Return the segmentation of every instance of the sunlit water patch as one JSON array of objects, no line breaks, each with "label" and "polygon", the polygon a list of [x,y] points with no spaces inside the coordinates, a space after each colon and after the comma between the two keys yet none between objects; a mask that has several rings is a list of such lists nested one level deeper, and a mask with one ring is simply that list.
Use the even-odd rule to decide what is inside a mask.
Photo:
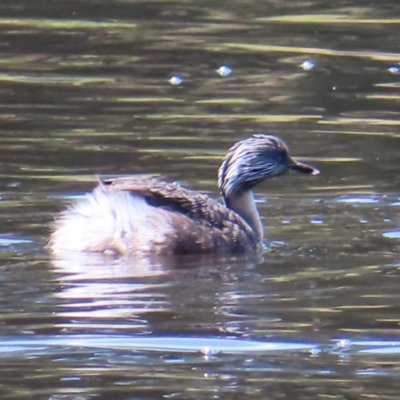
[{"label": "sunlit water patch", "polygon": [[392,231],[386,232],[382,235],[385,237],[391,239],[400,239],[400,230],[396,231]]},{"label": "sunlit water patch", "polygon": [[0,342],[1,352],[5,351],[9,352],[13,350],[19,351],[22,348],[29,349],[30,347],[35,348],[54,346],[61,346],[66,347],[108,349],[131,351],[141,351],[178,352],[191,353],[195,352],[215,355],[219,353],[232,354],[251,354],[282,351],[295,351],[293,352],[311,351],[316,345],[303,343],[280,343],[245,340],[205,338],[171,337],[166,338],[160,337],[115,337],[81,336],[77,335],[72,337],[63,336],[57,337],[26,339],[6,339]]},{"label": "sunlit water patch", "polygon": [[18,244],[32,243],[32,240],[25,238],[16,238],[4,237],[0,237],[0,246],[10,246]]}]

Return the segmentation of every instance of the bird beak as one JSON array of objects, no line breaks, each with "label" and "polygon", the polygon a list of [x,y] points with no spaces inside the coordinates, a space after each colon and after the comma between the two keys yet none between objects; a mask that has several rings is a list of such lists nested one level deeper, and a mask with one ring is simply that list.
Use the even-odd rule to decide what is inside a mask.
[{"label": "bird beak", "polygon": [[313,167],[293,159],[291,159],[289,163],[289,168],[302,173],[315,175],[319,174],[320,171],[317,169]]}]

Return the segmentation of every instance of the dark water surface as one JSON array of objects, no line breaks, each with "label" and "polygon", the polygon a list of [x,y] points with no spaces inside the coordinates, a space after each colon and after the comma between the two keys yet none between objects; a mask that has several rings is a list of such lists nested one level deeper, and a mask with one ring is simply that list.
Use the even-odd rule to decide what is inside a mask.
[{"label": "dark water surface", "polygon": [[[400,63],[399,35],[400,7],[397,1],[245,1],[115,1],[2,0],[0,6],[0,210],[0,399],[213,399],[398,399],[400,391],[400,218],[399,137]],[[274,132],[288,142],[294,154],[322,170],[317,178],[292,174],[263,184],[256,192],[271,248],[262,258],[232,259],[188,257],[156,260],[117,260],[85,256],[51,260],[45,249],[51,220],[73,197],[93,188],[98,174],[156,173],[217,197],[216,170],[228,147],[237,140],[259,131]]]}]

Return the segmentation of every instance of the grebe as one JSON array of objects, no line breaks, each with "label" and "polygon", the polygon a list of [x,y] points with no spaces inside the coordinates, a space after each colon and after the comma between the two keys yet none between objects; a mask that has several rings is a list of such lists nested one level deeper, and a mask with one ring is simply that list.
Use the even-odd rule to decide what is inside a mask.
[{"label": "grebe", "polygon": [[62,212],[55,220],[49,244],[50,249],[55,254],[68,251],[91,252],[128,256],[209,253],[230,254],[239,254],[261,249],[263,240],[263,227],[254,201],[252,189],[261,181],[284,174],[290,169],[300,172],[314,175],[320,173],[317,169],[291,158],[286,144],[277,137],[265,134],[256,134],[233,145],[224,159],[218,173],[218,184],[223,200],[223,204],[205,195],[183,187],[176,183],[169,183],[159,179],[140,176],[134,176],[100,180],[99,186]]}]

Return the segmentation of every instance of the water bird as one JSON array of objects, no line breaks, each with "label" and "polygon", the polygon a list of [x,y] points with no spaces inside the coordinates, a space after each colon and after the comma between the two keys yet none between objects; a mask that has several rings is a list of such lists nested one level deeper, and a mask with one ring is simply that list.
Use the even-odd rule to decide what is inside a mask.
[{"label": "water bird", "polygon": [[261,250],[263,241],[263,228],[253,195],[253,188],[264,180],[285,174],[289,170],[315,175],[319,173],[318,169],[291,158],[286,143],[276,136],[266,134],[256,134],[234,144],[229,150],[218,171],[218,187],[222,196],[222,202],[217,201],[204,194],[186,188],[175,182],[171,183],[154,177],[135,176],[100,179],[96,188],[63,211],[56,217],[49,242],[49,248],[54,254],[73,251],[103,253],[109,255],[142,256],[151,255],[206,254],[240,254]]}]

